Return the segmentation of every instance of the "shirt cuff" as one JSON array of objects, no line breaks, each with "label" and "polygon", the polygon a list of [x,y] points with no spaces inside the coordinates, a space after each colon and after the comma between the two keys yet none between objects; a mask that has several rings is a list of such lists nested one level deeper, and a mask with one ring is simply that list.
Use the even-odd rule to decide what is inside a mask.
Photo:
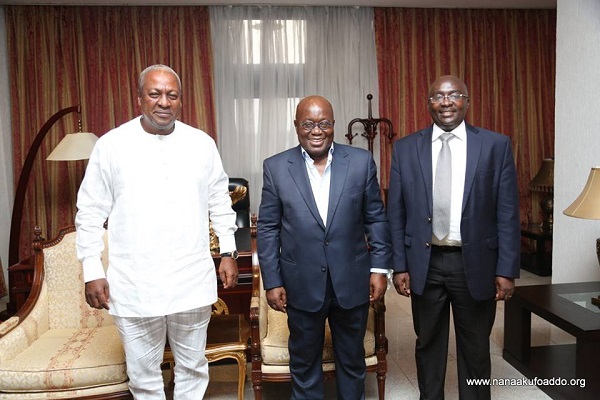
[{"label": "shirt cuff", "polygon": [[220,253],[225,253],[232,252],[237,249],[236,248],[235,236],[236,235],[233,234],[229,235],[224,235],[219,237],[219,249]]},{"label": "shirt cuff", "polygon": [[106,278],[106,276],[102,262],[100,258],[92,257],[85,257],[82,262],[83,266],[83,270],[84,282],[86,283],[94,280]]},{"label": "shirt cuff", "polygon": [[372,273],[376,273],[385,274],[387,275],[389,271],[388,269],[380,268],[371,268],[370,271]]}]

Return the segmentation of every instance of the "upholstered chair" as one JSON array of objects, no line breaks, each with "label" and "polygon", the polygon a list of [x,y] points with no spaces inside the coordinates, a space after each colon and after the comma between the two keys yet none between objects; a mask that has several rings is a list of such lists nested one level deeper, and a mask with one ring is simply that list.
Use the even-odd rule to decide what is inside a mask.
[{"label": "upholstered chair", "polygon": [[[233,204],[232,207],[236,214],[236,225],[240,228],[246,228],[250,227],[250,197],[248,181],[243,178],[229,177],[229,191],[232,197]],[[241,188],[244,193],[244,197],[238,199],[235,193],[238,193]]]},{"label": "upholstered chair", "polygon": [[[124,399],[131,398],[128,388],[124,353],[119,335],[110,315],[104,310],[92,309],[85,301],[82,267],[76,256],[74,226],[61,230],[56,238],[44,242],[39,236],[34,243],[34,279],[29,297],[17,314],[0,325],[0,399]],[[103,260],[108,259],[104,253]]]},{"label": "upholstered chair", "polygon": [[[260,269],[256,263],[253,267],[253,294],[250,311],[251,335],[252,381],[255,399],[260,400],[262,396],[262,388],[263,382],[281,382],[290,381],[288,341],[289,337],[289,330],[287,324],[287,314],[276,311],[269,307],[267,300],[260,273]],[[385,335],[385,304],[381,301],[371,305],[369,312],[367,329],[364,340],[365,360],[367,367],[367,372],[374,372],[377,376],[379,400],[383,400],[385,395],[385,381],[387,370],[387,339]],[[328,324],[326,324],[326,332],[323,353],[323,369],[326,380],[335,377],[335,367],[333,346]]]}]

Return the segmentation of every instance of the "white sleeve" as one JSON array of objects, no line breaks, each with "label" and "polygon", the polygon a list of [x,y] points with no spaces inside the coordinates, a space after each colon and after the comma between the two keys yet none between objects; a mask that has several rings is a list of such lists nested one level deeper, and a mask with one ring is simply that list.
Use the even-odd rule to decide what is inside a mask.
[{"label": "white sleeve", "polygon": [[75,220],[77,231],[76,239],[77,257],[83,264],[84,282],[106,277],[101,260],[101,253],[104,248],[103,236],[105,231],[104,224],[110,214],[113,202],[112,187],[112,181],[110,172],[109,159],[103,148],[103,142],[101,138],[96,144],[90,157],[83,181],[78,192],[77,203],[78,211]]},{"label": "white sleeve", "polygon": [[220,249],[220,253],[230,252],[236,249],[235,234],[237,227],[235,223],[236,219],[236,215],[232,208],[231,199],[229,192],[229,179],[223,168],[221,158],[213,141],[213,144],[210,150],[212,157],[212,167],[209,176],[209,191],[208,202],[209,216],[214,230],[219,239]]}]

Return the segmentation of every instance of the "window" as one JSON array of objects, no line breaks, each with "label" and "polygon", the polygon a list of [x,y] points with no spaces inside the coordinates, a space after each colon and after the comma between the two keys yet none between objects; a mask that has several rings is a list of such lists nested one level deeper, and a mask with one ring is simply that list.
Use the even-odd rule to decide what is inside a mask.
[{"label": "window", "polygon": [[[243,20],[244,41],[245,45],[244,63],[257,65],[262,63],[283,64],[305,64],[306,20]],[[269,49],[273,53],[265,54],[260,50],[269,44]],[[265,37],[263,42],[263,35],[268,35],[271,37]]]}]

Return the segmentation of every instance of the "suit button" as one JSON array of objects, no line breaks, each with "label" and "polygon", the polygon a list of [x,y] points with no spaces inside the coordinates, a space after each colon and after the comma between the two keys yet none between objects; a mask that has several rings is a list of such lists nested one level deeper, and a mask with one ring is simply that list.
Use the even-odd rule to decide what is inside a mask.
[{"label": "suit button", "polygon": [[324,241],[325,246],[328,246],[329,245],[329,241]]},{"label": "suit button", "polygon": [[427,242],[426,241],[425,245],[428,249],[429,248],[431,247],[431,243]]},{"label": "suit button", "polygon": [[430,217],[427,218],[427,219],[430,224],[432,222],[432,218]]},{"label": "suit button", "polygon": [[322,272],[326,272],[326,267],[322,267],[321,270]]}]

